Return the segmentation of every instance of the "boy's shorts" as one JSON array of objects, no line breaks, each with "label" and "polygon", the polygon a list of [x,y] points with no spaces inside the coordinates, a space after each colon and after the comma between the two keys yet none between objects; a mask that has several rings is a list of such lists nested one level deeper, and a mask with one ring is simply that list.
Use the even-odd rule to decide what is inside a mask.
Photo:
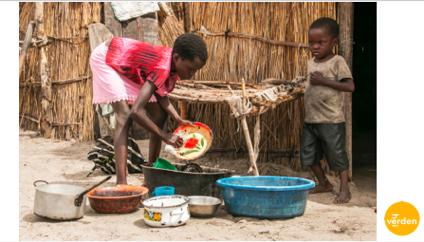
[{"label": "boy's shorts", "polygon": [[324,153],[331,170],[338,171],[343,171],[349,169],[349,164],[345,147],[345,123],[327,124],[316,124],[304,123],[301,139],[301,148],[300,157],[303,166],[310,166],[314,164],[318,164],[323,157]]}]

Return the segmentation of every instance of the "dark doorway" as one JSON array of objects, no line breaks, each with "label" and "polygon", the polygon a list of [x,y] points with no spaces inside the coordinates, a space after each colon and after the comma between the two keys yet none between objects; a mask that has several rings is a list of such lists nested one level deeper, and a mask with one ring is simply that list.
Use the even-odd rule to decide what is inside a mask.
[{"label": "dark doorway", "polygon": [[353,75],[356,88],[352,98],[352,131],[353,173],[355,177],[355,171],[367,169],[375,172],[376,164],[376,118],[377,114],[376,109],[376,25],[376,3],[354,3],[354,32],[353,61]]}]

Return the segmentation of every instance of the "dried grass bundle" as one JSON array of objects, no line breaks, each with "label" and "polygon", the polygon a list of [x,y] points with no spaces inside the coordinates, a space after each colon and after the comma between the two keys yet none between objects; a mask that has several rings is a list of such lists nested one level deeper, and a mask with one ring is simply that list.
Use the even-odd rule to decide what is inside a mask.
[{"label": "dried grass bundle", "polygon": [[172,47],[175,40],[178,36],[184,33],[184,26],[182,22],[178,20],[176,16],[175,16],[171,7],[170,7],[165,3],[159,3],[159,4],[161,11],[158,13],[160,29],[159,36],[161,41],[163,45],[170,47]]},{"label": "dried grass bundle", "polygon": [[[48,76],[52,83],[51,89],[52,95],[50,103],[53,113],[52,126],[55,138],[75,138],[83,140],[91,140],[93,136],[93,124],[92,95],[91,75],[88,63],[90,52],[87,25],[96,22],[100,22],[101,12],[101,3],[44,3],[44,31],[50,43],[46,48],[47,58],[49,69]],[[27,65],[20,77],[20,107],[21,127],[25,129],[38,129],[41,112],[40,102],[41,98],[39,66],[39,48],[33,47],[29,50]],[[28,21],[33,20],[35,4],[31,3],[22,3],[20,7],[20,33],[24,32]]]}]

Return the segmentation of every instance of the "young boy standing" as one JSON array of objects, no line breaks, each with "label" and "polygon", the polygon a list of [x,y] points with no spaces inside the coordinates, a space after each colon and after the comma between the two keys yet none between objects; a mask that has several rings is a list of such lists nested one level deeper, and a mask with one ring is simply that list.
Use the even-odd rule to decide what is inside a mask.
[{"label": "young boy standing", "polygon": [[310,193],[333,192],[333,186],[328,180],[320,164],[321,157],[324,153],[331,169],[339,173],[340,177],[340,189],[338,194],[334,201],[336,203],[347,203],[351,198],[348,182],[348,174],[349,164],[345,147],[345,122],[343,102],[343,92],[353,92],[355,87],[351,73],[347,64],[343,57],[333,53],[333,50],[338,41],[339,27],[336,21],[330,18],[322,18],[315,20],[311,25],[308,33],[310,50],[314,58],[308,61],[308,70],[307,85],[304,96],[305,116],[304,124],[301,141],[301,161],[304,166],[309,166],[318,180],[318,184]]}]

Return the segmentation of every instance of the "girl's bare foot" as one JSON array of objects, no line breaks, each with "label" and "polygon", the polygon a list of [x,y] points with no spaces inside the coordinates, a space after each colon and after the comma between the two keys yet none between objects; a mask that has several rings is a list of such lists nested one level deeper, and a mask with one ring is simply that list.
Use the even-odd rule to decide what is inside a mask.
[{"label": "girl's bare foot", "polygon": [[336,198],[335,197],[334,203],[338,204],[347,203],[351,200],[351,194],[349,190],[342,190],[344,191],[340,191],[340,192]]},{"label": "girl's bare foot", "polygon": [[319,193],[332,192],[333,190],[333,185],[328,181],[327,181],[323,184],[319,184],[309,192],[310,194]]}]

